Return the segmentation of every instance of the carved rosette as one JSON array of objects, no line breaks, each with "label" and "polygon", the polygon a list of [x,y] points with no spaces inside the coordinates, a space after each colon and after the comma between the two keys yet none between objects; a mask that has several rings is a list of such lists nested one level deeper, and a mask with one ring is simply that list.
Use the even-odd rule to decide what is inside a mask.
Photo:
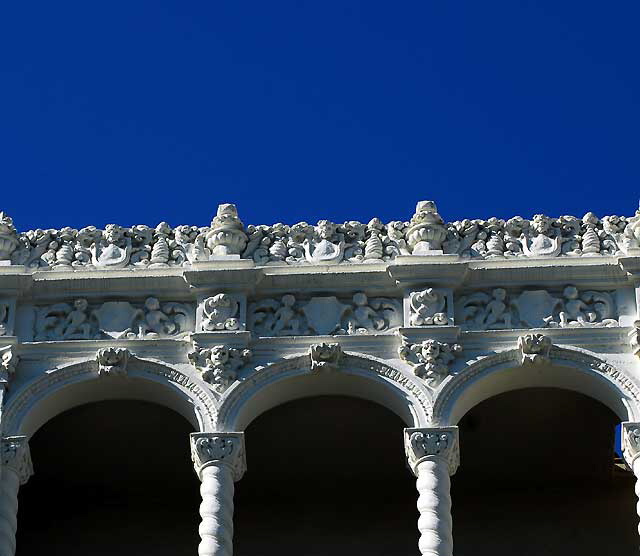
[{"label": "carved rosette", "polygon": [[522,365],[538,365],[550,363],[549,355],[552,345],[551,339],[543,334],[536,333],[534,334],[527,334],[518,338],[517,346],[520,351],[520,360]]},{"label": "carved rosette", "polygon": [[238,432],[218,432],[214,433],[192,433],[190,437],[191,443],[191,456],[195,471],[202,480],[202,471],[209,466],[225,466],[231,469],[235,481],[240,480],[246,469],[246,457],[244,445],[244,433]]},{"label": "carved rosette", "polygon": [[458,427],[453,427],[421,428],[408,428],[404,429],[405,446],[405,451],[408,463],[413,473],[417,475],[417,466],[424,461],[439,458],[447,462],[450,476],[458,470],[460,456],[459,447]]},{"label": "carved rosette", "polygon": [[33,469],[27,436],[10,436],[2,438],[1,444],[2,456],[2,464],[3,468],[7,468],[13,470],[18,477],[20,484],[25,484],[33,473]]},{"label": "carved rosette", "polygon": [[99,349],[96,354],[96,360],[98,364],[98,375],[102,377],[107,376],[118,376],[123,377],[127,376],[128,368],[128,364],[130,360],[134,355],[126,348],[117,348],[112,347]]},{"label": "carved rosette", "polygon": [[309,349],[310,363],[310,371],[336,371],[338,368],[343,355],[341,346],[337,343],[323,343],[317,344],[312,344]]}]

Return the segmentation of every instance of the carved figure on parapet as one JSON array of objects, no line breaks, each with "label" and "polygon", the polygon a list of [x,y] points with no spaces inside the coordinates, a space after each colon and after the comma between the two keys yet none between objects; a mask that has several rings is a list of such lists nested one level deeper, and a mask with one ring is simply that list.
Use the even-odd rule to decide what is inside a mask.
[{"label": "carved figure on parapet", "polygon": [[252,359],[252,351],[248,349],[243,349],[231,348],[224,345],[216,345],[210,348],[203,348],[194,342],[192,351],[188,352],[188,358],[191,363],[201,374],[202,379],[212,385],[217,391],[222,392],[228,388],[237,378],[237,371]]},{"label": "carved figure on parapet", "polygon": [[370,298],[363,292],[356,292],[350,300],[340,300],[334,296],[318,296],[303,300],[297,300],[293,294],[284,295],[280,300],[271,298],[253,302],[249,305],[248,316],[248,328],[260,336],[327,335],[364,334],[390,332],[402,325],[402,306],[400,301],[390,298]]},{"label": "carved figure on parapet", "polygon": [[535,334],[528,334],[518,337],[517,346],[520,351],[520,360],[522,365],[540,365],[550,363],[550,352],[552,345],[551,339],[543,334],[537,333]]},{"label": "carved figure on parapet", "polygon": [[202,329],[205,331],[237,330],[240,328],[239,313],[239,303],[237,299],[233,294],[221,293],[204,299],[202,307]]},{"label": "carved figure on parapet", "polygon": [[411,293],[409,297],[410,312],[409,321],[410,326],[423,326],[434,325],[441,326],[450,324],[447,312],[448,308],[447,306],[448,302],[446,292],[443,290],[432,288],[428,288],[424,290]]},{"label": "carved figure on parapet", "polygon": [[173,302],[160,302],[156,297],[148,297],[142,305],[135,306],[128,302],[107,302],[91,307],[86,299],[78,298],[72,304],[60,303],[36,309],[35,334],[35,341],[51,341],[84,339],[125,338],[130,339],[141,338],[179,337],[192,331],[194,327],[193,305]]},{"label": "carved figure on parapet", "polygon": [[17,232],[13,224],[13,220],[3,212],[0,212],[0,265],[5,264],[10,264],[11,257],[14,251],[18,248],[19,244]]},{"label": "carved figure on parapet", "polygon": [[438,341],[434,339],[428,339],[418,343],[410,343],[404,337],[398,351],[400,358],[411,365],[416,376],[425,380],[430,387],[437,387],[450,372],[450,365],[457,355],[462,352],[462,347],[458,344],[451,344]]},{"label": "carved figure on parapet", "polygon": [[7,387],[15,373],[19,361],[19,357],[15,352],[15,348],[12,346],[8,346],[0,349],[0,387]]},{"label": "carved figure on parapet", "polygon": [[614,292],[603,292],[590,290],[581,292],[574,286],[568,285],[558,294],[554,295],[545,290],[525,290],[516,295],[501,288],[496,288],[489,292],[481,291],[462,296],[456,303],[455,315],[456,323],[464,329],[475,330],[491,330],[515,328],[555,328],[578,327],[604,327],[619,326]]},{"label": "carved figure on parapet", "polygon": [[312,344],[309,349],[310,363],[310,371],[336,371],[338,368],[343,355],[341,346],[337,343],[323,343],[317,344]]},{"label": "carved figure on parapet", "polygon": [[126,348],[119,348],[111,347],[99,349],[96,354],[96,360],[98,364],[98,376],[103,377],[112,376],[123,377],[127,376],[128,368],[128,364],[130,360],[134,355]]}]

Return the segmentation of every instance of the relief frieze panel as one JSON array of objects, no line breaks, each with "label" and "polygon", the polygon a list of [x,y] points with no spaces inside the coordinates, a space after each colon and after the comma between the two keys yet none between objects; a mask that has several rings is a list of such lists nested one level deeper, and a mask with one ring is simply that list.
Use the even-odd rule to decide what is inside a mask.
[{"label": "relief frieze panel", "polygon": [[270,298],[254,301],[248,305],[248,326],[257,336],[347,335],[382,333],[391,333],[403,324],[402,302],[398,299],[383,297],[369,297],[363,292],[356,292],[352,297],[344,299],[333,296],[316,296],[309,298],[302,298],[289,293],[279,298]]},{"label": "relief frieze panel", "polygon": [[518,292],[508,292],[503,288],[475,292],[459,297],[455,304],[455,323],[467,330],[495,330],[529,328],[565,328],[588,327],[610,327],[619,325],[619,316],[614,292],[587,290],[582,291],[572,285],[566,285],[559,293],[541,289],[529,289]]},{"label": "relief frieze panel", "polygon": [[149,297],[142,303],[131,303],[127,301],[109,301],[92,305],[86,298],[77,298],[71,303],[63,302],[35,308],[34,341],[45,341],[107,339],[144,339],[178,337],[182,337],[194,330],[194,318],[195,308],[191,303],[163,302],[154,297]]}]

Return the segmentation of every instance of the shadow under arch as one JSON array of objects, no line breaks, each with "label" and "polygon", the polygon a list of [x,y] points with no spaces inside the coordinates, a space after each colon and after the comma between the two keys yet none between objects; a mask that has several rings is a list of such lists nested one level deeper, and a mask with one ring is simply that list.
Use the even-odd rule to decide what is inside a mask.
[{"label": "shadow under arch", "polygon": [[217,415],[216,401],[205,383],[163,363],[131,356],[128,364],[126,377],[113,376],[99,377],[97,361],[91,360],[75,363],[43,373],[14,392],[10,390],[3,416],[2,432],[4,436],[23,435],[30,437],[43,425],[58,414],[78,406],[94,402],[110,400],[138,400],[150,402],[172,409],[187,419],[196,431],[212,431]]},{"label": "shadow under arch", "polygon": [[502,393],[525,388],[538,387],[549,387],[575,391],[599,401],[613,411],[621,421],[636,421],[640,415],[640,388],[628,374],[603,360],[594,353],[583,349],[551,346],[548,363],[523,365],[520,358],[521,352],[517,349],[509,350],[485,357],[469,365],[460,373],[447,379],[435,398],[433,410],[433,424],[440,426],[457,424],[466,413],[481,402]]},{"label": "shadow under arch", "polygon": [[257,417],[271,408],[297,399],[327,395],[347,396],[372,401],[390,410],[397,415],[410,427],[426,426],[432,411],[431,396],[427,387],[411,373],[396,368],[377,358],[357,353],[345,352],[336,371],[324,371],[310,372],[310,355],[295,356],[270,364],[247,379],[236,384],[228,390],[219,408],[216,431],[243,431]]}]

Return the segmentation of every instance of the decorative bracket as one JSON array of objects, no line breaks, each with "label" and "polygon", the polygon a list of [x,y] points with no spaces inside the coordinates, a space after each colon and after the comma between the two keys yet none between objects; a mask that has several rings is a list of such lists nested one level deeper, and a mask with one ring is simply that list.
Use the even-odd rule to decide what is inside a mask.
[{"label": "decorative bracket", "polygon": [[522,365],[538,365],[551,363],[549,354],[552,346],[551,338],[540,333],[528,334],[518,337],[517,346],[520,351],[520,360]]},{"label": "decorative bracket", "polygon": [[342,349],[339,343],[323,343],[317,344],[312,344],[309,349],[310,363],[310,371],[335,371],[339,368],[340,361],[343,355]]},{"label": "decorative bracket", "polygon": [[105,376],[127,376],[128,366],[129,361],[134,355],[126,348],[117,348],[111,347],[99,349],[96,354],[96,360],[98,364],[98,375],[102,377]]}]

